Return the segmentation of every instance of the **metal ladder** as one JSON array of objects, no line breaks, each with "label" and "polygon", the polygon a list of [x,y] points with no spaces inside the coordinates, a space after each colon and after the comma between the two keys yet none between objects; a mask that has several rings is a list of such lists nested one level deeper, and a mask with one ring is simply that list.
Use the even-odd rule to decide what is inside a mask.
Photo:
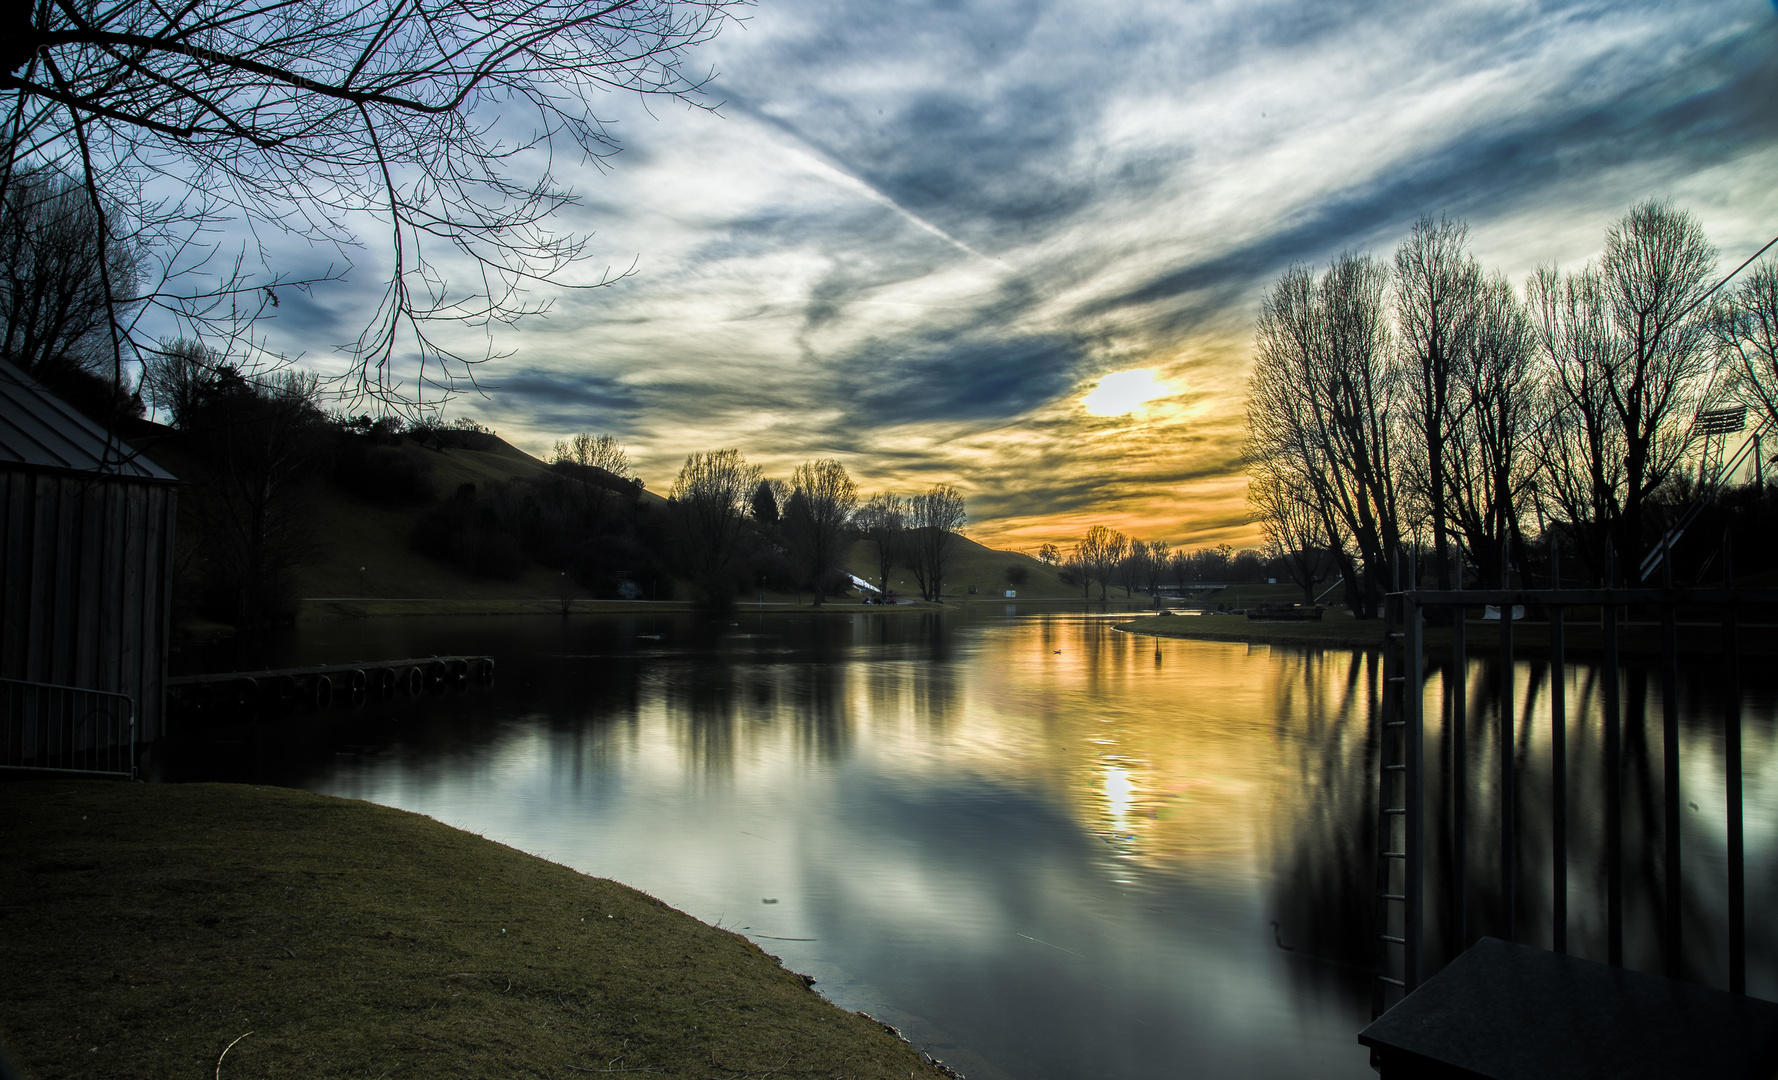
[{"label": "metal ladder", "polygon": [[1414,989],[1418,981],[1421,913],[1422,785],[1421,692],[1423,661],[1420,611],[1409,594],[1400,589],[1401,568],[1398,554],[1393,561],[1394,590],[1386,596],[1378,758],[1380,763],[1377,808],[1375,895],[1375,964],[1372,1007],[1373,1019]]}]

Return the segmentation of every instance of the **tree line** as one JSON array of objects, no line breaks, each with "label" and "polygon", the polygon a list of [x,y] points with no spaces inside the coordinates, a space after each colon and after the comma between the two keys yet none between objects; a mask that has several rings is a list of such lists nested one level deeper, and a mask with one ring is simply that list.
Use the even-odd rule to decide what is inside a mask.
[{"label": "tree line", "polygon": [[938,600],[954,559],[959,533],[967,518],[964,498],[953,486],[940,483],[910,498],[884,491],[860,504],[857,488],[838,459],[821,459],[798,465],[789,481],[766,478],[761,467],[748,464],[739,450],[725,449],[689,454],[667,497],[686,574],[703,602],[726,607],[737,593],[755,587],[809,589],[817,606],[828,596],[852,590],[846,559],[854,540],[864,539],[873,544],[880,596],[888,597],[890,574],[898,565],[914,572],[922,600]]},{"label": "tree line", "polygon": [[1355,614],[1372,615],[1387,586],[1390,554],[1407,544],[1428,552],[1428,571],[1442,588],[1470,569],[1483,583],[1501,585],[1560,545],[1568,580],[1628,582],[1691,500],[1712,495],[1715,478],[1698,460],[1707,433],[1723,434],[1748,406],[1755,424],[1778,421],[1778,265],[1768,258],[1734,281],[1718,277],[1718,255],[1695,216],[1664,201],[1640,203],[1607,230],[1602,257],[1576,271],[1540,266],[1520,290],[1472,256],[1468,227],[1458,220],[1422,218],[1389,260],[1367,253],[1344,253],[1319,274],[1306,266],[1292,266],[1268,289],[1257,324],[1246,420],[1250,503],[1272,553],[1302,577],[1316,560],[1332,561]]},{"label": "tree line", "polygon": [[1062,583],[1082,587],[1082,599],[1091,599],[1094,586],[1098,587],[1098,599],[1108,599],[1112,588],[1122,587],[1126,600],[1139,590],[1154,595],[1167,586],[1182,592],[1191,586],[1207,583],[1262,582],[1273,576],[1274,564],[1262,551],[1247,549],[1237,550],[1226,543],[1198,548],[1172,547],[1164,540],[1143,541],[1101,524],[1096,524],[1065,553],[1055,543],[1042,544],[1036,558],[1055,568]]},{"label": "tree line", "polygon": [[556,443],[545,473],[443,487],[433,477],[436,454],[498,446],[496,434],[467,419],[329,414],[318,378],[294,371],[250,372],[198,341],[167,342],[149,361],[136,394],[138,413],[151,405],[166,427],[136,417],[126,433],[174,464],[188,484],[181,500],[176,605],[239,627],[280,623],[294,616],[298,573],[320,553],[313,512],[318,484],[329,484],[362,506],[421,509],[407,538],[410,549],[477,577],[516,580],[534,566],[557,570],[564,595],[671,599],[677,586],[688,585],[701,601],[721,608],[753,590],[810,592],[816,602],[854,589],[847,567],[853,542],[871,540],[884,594],[895,567],[912,569],[923,599],[939,598],[966,516],[962,495],[944,483],[910,497],[884,492],[863,502],[842,463],[829,459],[806,462],[788,480],[768,479],[735,449],[690,454],[665,500],[650,500],[616,437],[581,433]]}]

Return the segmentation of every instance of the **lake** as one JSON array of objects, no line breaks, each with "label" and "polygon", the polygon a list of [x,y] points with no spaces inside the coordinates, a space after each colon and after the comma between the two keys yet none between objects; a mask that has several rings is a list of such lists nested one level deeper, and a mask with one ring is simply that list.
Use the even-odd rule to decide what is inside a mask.
[{"label": "lake", "polygon": [[[1354,1036],[1370,1020],[1377,659],[1368,653],[1148,638],[1115,631],[1128,614],[1006,604],[939,613],[669,615],[370,620],[306,625],[257,643],[227,642],[181,651],[174,672],[475,652],[498,658],[497,684],[402,706],[261,721],[160,747],[165,776],[279,783],[401,807],[657,896],[701,919],[747,935],[841,1006],[870,1013],[970,1078],[1207,1076],[1374,1077]],[[1724,986],[1711,941],[1722,893],[1720,733],[1710,719],[1711,671],[1688,677],[1685,761],[1688,939],[1698,949],[1695,978]],[[1773,739],[1773,678],[1766,672],[1745,694],[1749,912],[1778,903],[1778,746]],[[1632,857],[1629,963],[1658,971],[1652,863]],[[1633,834],[1651,808],[1658,829],[1658,730],[1652,767],[1635,708],[1625,746],[1635,776],[1627,796]],[[1522,662],[1518,706],[1529,711],[1521,816],[1540,821],[1537,698],[1524,687],[1536,674]],[[1750,919],[1749,990],[1778,997],[1778,941],[1758,917]],[[1604,954],[1591,900],[1598,874],[1574,872],[1574,951]],[[1491,714],[1472,705],[1476,816],[1489,814]],[[1580,715],[1570,725],[1579,802],[1596,724]],[[1521,918],[1533,925],[1539,905],[1536,853],[1528,855]],[[1585,861],[1597,816],[1576,807],[1575,859]],[[1631,674],[1633,698],[1658,725],[1658,695]],[[1592,672],[1574,668],[1569,699],[1578,714]],[[1480,931],[1495,916],[1479,891],[1471,902]],[[1478,659],[1469,677],[1482,687],[1493,669]]]}]

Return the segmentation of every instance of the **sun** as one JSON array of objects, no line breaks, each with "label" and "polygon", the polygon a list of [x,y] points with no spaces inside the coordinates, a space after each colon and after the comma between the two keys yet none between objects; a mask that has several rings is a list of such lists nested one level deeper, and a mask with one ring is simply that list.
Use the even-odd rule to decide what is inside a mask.
[{"label": "sun", "polygon": [[1105,417],[1125,415],[1135,411],[1148,401],[1169,396],[1173,389],[1156,377],[1153,369],[1132,369],[1103,376],[1084,399],[1083,404],[1089,415]]}]

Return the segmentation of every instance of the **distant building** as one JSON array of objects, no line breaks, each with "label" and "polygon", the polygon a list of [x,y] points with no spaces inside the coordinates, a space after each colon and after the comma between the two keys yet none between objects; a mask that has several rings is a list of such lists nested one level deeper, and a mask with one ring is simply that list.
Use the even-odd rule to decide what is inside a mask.
[{"label": "distant building", "polygon": [[[0,677],[9,691],[0,701],[6,712],[8,746],[0,749],[0,765],[39,762],[49,736],[33,733],[20,717],[53,699],[55,713],[70,715],[97,691],[133,700],[138,742],[162,735],[165,672],[169,628],[177,477],[117,439],[9,363],[0,360]],[[43,687],[76,688],[79,694]]]}]

